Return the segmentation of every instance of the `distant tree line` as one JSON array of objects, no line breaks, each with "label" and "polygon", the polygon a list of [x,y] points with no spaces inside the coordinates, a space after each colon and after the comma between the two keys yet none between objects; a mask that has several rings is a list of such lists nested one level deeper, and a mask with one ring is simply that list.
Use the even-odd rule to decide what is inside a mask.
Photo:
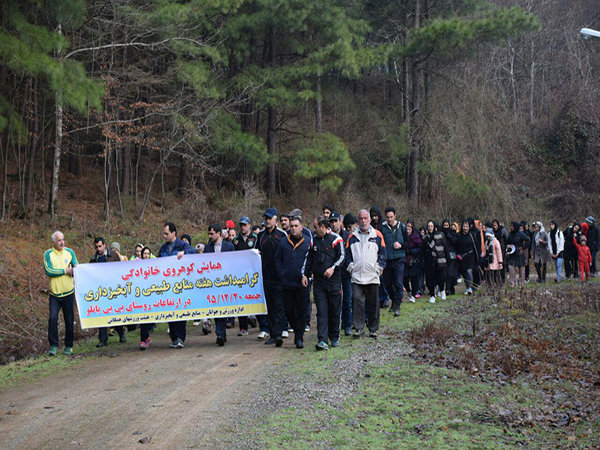
[{"label": "distant tree line", "polygon": [[[352,179],[361,187],[383,179],[410,204],[433,202],[440,211],[455,207],[436,197],[438,190],[485,199],[493,193],[497,153],[510,159],[511,151],[524,155],[529,162],[541,157],[551,172],[576,163],[590,152],[589,134],[599,126],[598,108],[590,100],[598,89],[598,49],[577,40],[576,31],[597,8],[593,0],[576,0],[566,9],[561,1],[415,0],[329,1],[325,0],[6,0],[0,8],[0,155],[2,159],[2,220],[10,213],[19,217],[31,216],[43,204],[53,218],[60,206],[61,175],[67,172],[84,179],[92,173],[102,173],[105,218],[134,205],[141,219],[152,197],[241,186],[241,181],[259,184],[270,196],[286,190],[290,180],[316,192],[334,193]],[[571,145],[578,156],[563,158],[547,149]],[[509,138],[497,127],[507,119],[514,132]],[[580,120],[586,107],[595,113],[587,122]],[[483,136],[463,125],[476,122]],[[561,127],[569,129],[570,136],[555,135]]]}]

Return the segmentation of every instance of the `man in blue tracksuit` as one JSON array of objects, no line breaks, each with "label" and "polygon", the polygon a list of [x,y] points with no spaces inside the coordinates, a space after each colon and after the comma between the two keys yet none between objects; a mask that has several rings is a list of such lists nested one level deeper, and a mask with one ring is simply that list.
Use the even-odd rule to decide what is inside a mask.
[{"label": "man in blue tracksuit", "polygon": [[386,253],[386,265],[383,273],[383,277],[387,292],[392,300],[392,304],[390,310],[396,316],[400,316],[400,308],[403,297],[403,284],[405,257],[404,242],[406,238],[406,225],[396,220],[396,209],[388,206],[385,210],[385,215],[386,221],[382,224],[381,231],[385,241]]},{"label": "man in blue tracksuit", "polygon": [[[222,252],[235,251],[235,246],[230,242],[222,239],[220,223],[212,223],[208,228],[209,243],[205,245],[204,253],[218,253]],[[227,318],[215,318],[216,336],[217,334],[216,342],[218,346],[224,346],[226,339]]]},{"label": "man in blue tracksuit", "polygon": [[281,283],[285,310],[286,315],[294,331],[294,341],[297,348],[303,348],[303,338],[305,330],[307,305],[310,301],[309,285],[312,263],[312,242],[302,233],[302,225],[298,217],[291,217],[289,233],[286,239],[281,240],[275,255],[275,267],[277,275]]},{"label": "man in blue tracksuit", "polygon": [[313,241],[313,251],[312,268],[314,284],[313,290],[317,313],[318,342],[316,346],[317,350],[327,350],[329,340],[332,347],[339,347],[340,319],[342,295],[341,276],[342,263],[344,262],[344,244],[342,238],[329,228],[329,222],[323,215],[314,220],[315,235]]},{"label": "man in blue tracksuit", "polygon": [[[159,257],[176,256],[179,260],[185,254],[195,254],[196,250],[191,245],[177,237],[177,230],[175,224],[171,222],[165,222],[162,233],[165,240],[159,251]],[[182,349],[186,338],[186,320],[180,321],[169,322],[169,334],[172,341],[171,348]]]}]

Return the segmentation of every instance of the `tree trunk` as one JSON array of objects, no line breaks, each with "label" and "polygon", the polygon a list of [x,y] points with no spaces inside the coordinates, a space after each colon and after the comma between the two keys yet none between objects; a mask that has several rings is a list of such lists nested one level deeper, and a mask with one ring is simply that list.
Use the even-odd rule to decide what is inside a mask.
[{"label": "tree trunk", "polygon": [[[62,137],[63,133],[62,126],[63,114],[61,92],[60,94],[60,86],[55,95],[55,142],[52,173],[52,180],[50,192],[49,208],[48,209],[52,219],[55,219],[56,211],[59,179],[60,163],[62,148]],[[59,23],[57,31],[58,35],[62,35],[62,28]]]},{"label": "tree trunk", "polygon": [[317,134],[322,132],[322,110],[321,81],[321,77],[317,75],[316,84],[316,88],[315,109],[315,126]]},{"label": "tree trunk", "polygon": [[[277,110],[274,105],[269,105],[268,110],[267,148],[270,159],[267,169],[267,190],[269,195],[275,195],[277,185],[276,178],[276,164],[275,160],[276,146],[277,116]],[[270,39],[268,51],[268,60],[270,66],[275,66],[275,31],[272,29],[270,33]]]},{"label": "tree trunk", "polygon": [[181,160],[178,180],[178,184],[176,192],[179,197],[183,197],[185,190],[188,184],[189,173],[188,175],[188,166],[184,158],[182,156]]},{"label": "tree trunk", "polygon": [[[407,172],[407,189],[409,201],[413,206],[417,204],[418,198],[418,170],[417,170],[420,148],[419,124],[420,110],[420,69],[417,55],[413,58],[412,75],[412,102],[410,116],[410,127],[412,142],[412,146],[409,157]],[[419,17],[420,13],[420,0],[416,0],[414,14],[414,28],[418,29],[420,25]]]},{"label": "tree trunk", "polygon": [[270,157],[270,161],[267,168],[267,190],[270,195],[274,195],[276,191],[276,165],[275,161],[276,143],[277,109],[271,106],[268,109],[268,124],[267,147],[268,153]]},{"label": "tree trunk", "polygon": [[530,124],[534,124],[534,98],[535,76],[535,53],[534,42],[532,39],[531,44],[531,54],[530,77],[530,91],[529,112]]},{"label": "tree trunk", "polygon": [[[38,79],[36,76],[33,80],[33,84],[32,88],[33,92],[33,135],[32,137],[29,155],[27,179],[25,193],[25,207],[31,207],[32,196],[31,196],[34,179],[35,167],[35,158],[36,150],[39,140],[39,125],[38,102]],[[32,217],[34,213],[32,209]]]}]

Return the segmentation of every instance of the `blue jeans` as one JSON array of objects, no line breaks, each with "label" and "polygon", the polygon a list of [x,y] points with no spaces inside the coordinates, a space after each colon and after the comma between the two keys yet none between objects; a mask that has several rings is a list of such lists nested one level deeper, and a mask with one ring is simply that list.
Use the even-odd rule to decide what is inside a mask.
[{"label": "blue jeans", "polygon": [[562,272],[563,262],[563,258],[555,258],[557,259],[553,259],[555,266],[557,274],[557,280],[560,282],[562,279]]},{"label": "blue jeans", "polygon": [[342,294],[343,292],[341,319],[342,327],[344,330],[351,329],[352,325],[352,292],[351,277],[346,278],[342,278]]},{"label": "blue jeans", "polygon": [[387,260],[386,267],[383,273],[383,277],[385,282],[386,288],[392,300],[392,310],[394,311],[399,310],[402,302],[403,296],[404,261],[398,258],[398,259]]},{"label": "blue jeans", "polygon": [[383,276],[380,277],[380,282],[378,290],[379,292],[379,297],[380,307],[384,307],[383,306],[389,299],[389,295],[384,282]]}]

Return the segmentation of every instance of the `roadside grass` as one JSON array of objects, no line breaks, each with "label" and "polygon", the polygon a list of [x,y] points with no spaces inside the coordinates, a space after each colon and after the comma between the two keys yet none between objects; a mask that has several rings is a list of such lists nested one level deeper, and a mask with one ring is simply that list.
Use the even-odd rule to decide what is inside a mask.
[{"label": "roadside grass", "polygon": [[[600,415],[596,414],[589,420],[572,420],[568,427],[536,422],[535,413],[544,409],[544,399],[559,387],[564,394],[574,391],[572,382],[533,382],[516,377],[509,381],[499,383],[473,375],[464,370],[435,366],[404,355],[382,365],[368,364],[357,377],[358,384],[341,405],[322,405],[317,401],[308,409],[290,407],[276,412],[257,425],[258,447],[325,448],[395,448],[399,447],[472,448],[493,448],[509,446],[560,447],[595,447],[600,441]],[[471,319],[467,317],[456,317],[459,304],[470,301],[470,297],[459,294],[431,305],[424,298],[414,304],[404,304],[402,315],[397,319],[382,309],[382,335],[379,340],[393,346],[406,333],[432,321],[453,326],[457,332],[470,332]],[[327,352],[305,351],[301,358],[290,358],[287,371],[309,375],[312,383],[336,383],[336,369],[341,361],[361,353],[367,356],[374,342],[365,338],[359,340],[343,339],[341,347]],[[597,338],[597,315],[583,313],[556,320],[556,326],[570,324],[591,338]],[[484,315],[482,320],[492,321],[499,317],[498,313]],[[566,406],[559,406],[554,413],[568,410]],[[535,288],[527,286],[526,293]]]},{"label": "roadside grass", "polygon": [[[89,360],[105,357],[113,357],[125,352],[129,352],[138,348],[140,329],[127,333],[127,342],[123,344],[118,343],[118,336],[109,337],[109,346],[99,349],[95,347],[98,341],[97,335],[76,341],[73,349],[74,353],[71,357],[63,355],[64,347],[62,339],[56,356],[51,357],[46,354],[14,361],[0,366],[0,389],[7,388],[18,384],[37,381],[49,375],[55,376],[65,371],[72,370]],[[166,332],[167,324],[157,324],[154,334]]]}]

